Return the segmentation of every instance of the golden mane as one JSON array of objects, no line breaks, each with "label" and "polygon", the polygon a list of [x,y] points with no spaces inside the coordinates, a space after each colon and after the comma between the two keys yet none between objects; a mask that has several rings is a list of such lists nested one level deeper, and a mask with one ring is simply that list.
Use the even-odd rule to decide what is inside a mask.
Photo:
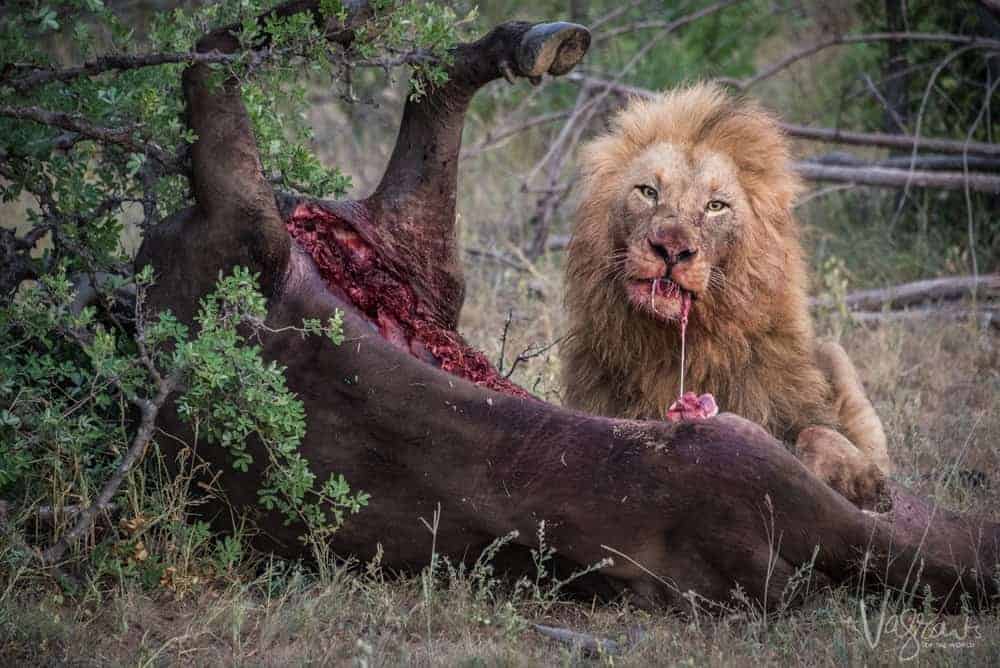
[{"label": "golden mane", "polygon": [[688,151],[704,148],[727,155],[737,167],[740,184],[753,211],[719,271],[723,286],[706,292],[692,312],[688,334],[687,389],[716,394],[722,409],[735,412],[768,427],[776,435],[789,440],[804,425],[836,423],[829,405],[829,385],[815,366],[814,336],[807,308],[807,280],[798,228],[792,214],[792,204],[802,185],[792,169],[789,146],[774,117],[749,100],[731,97],[714,84],[698,84],[661,94],[653,99],[634,99],[611,120],[609,130],[583,147],[580,168],[581,194],[567,260],[566,299],[571,335],[564,349],[564,380],[568,404],[593,412],[626,417],[660,417],[677,395],[679,375],[679,339],[677,326],[667,326],[631,309],[614,279],[611,259],[615,251],[609,226],[628,166],[647,148],[663,141]]}]

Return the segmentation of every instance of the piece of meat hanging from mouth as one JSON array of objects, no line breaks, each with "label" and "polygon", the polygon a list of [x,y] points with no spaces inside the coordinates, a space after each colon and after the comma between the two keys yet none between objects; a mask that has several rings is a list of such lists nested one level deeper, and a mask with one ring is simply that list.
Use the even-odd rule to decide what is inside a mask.
[{"label": "piece of meat hanging from mouth", "polygon": [[[693,392],[685,392],[684,387],[686,360],[686,333],[691,306],[691,294],[681,290],[680,336],[681,340],[680,380],[680,395],[667,410],[666,419],[672,422],[707,419],[718,414],[718,407],[713,395],[709,393],[698,395]],[[659,280],[655,279],[652,294],[655,295]]]}]

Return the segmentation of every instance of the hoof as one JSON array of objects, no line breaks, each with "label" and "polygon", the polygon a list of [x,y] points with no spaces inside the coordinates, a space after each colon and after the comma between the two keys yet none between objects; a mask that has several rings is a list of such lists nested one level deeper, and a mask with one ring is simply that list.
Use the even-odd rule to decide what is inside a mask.
[{"label": "hoof", "polygon": [[522,76],[533,78],[540,77],[545,73],[555,76],[563,75],[571,70],[583,57],[589,48],[591,37],[589,30],[581,25],[565,22],[539,23],[524,34],[516,51],[516,62]]}]

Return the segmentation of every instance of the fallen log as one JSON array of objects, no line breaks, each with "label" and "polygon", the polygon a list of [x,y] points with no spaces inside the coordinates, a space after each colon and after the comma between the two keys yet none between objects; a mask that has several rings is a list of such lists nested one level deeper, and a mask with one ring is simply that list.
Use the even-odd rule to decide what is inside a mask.
[{"label": "fallen log", "polygon": [[890,322],[919,322],[931,320],[961,322],[974,321],[983,327],[1000,327],[1000,309],[992,308],[948,307],[922,307],[902,310],[882,311],[853,311],[849,312],[851,319],[859,323],[878,324]]},{"label": "fallen log", "polygon": [[[980,300],[994,299],[1000,297],[1000,274],[984,274],[977,276],[964,276],[929,279],[878,289],[863,290],[848,294],[843,300],[843,305],[852,310],[863,311],[875,311],[887,308],[900,308],[932,301],[948,301],[960,299],[974,295]],[[814,307],[836,307],[840,302],[830,295],[810,299],[810,305]]]},{"label": "fallen log", "polygon": [[861,167],[870,166],[903,169],[957,171],[973,170],[989,172],[995,172],[1000,171],[1000,158],[991,158],[968,156],[923,155],[915,156],[900,155],[871,161],[863,159],[846,152],[831,152],[807,158],[811,162],[824,165],[855,167]]},{"label": "fallen log", "polygon": [[979,172],[933,171],[877,166],[834,166],[805,161],[795,161],[794,167],[799,176],[808,181],[843,183],[891,188],[933,188],[957,190],[967,189],[974,191],[1000,194],[1000,176]]},{"label": "fallen log", "polygon": [[[422,567],[431,556],[431,537],[420,521],[440,511],[433,543],[437,554],[463,560],[516,529],[519,550],[533,546],[538,522],[546,520],[546,538],[569,564],[593,564],[613,554],[616,562],[600,571],[607,591],[631,590],[643,601],[685,607],[729,600],[737,588],[768,611],[775,610],[800,568],[812,564],[814,584],[853,581],[933,598],[934,606],[987,605],[997,594],[1000,526],[988,519],[951,513],[894,486],[892,511],[878,516],[861,511],[810,473],[788,450],[759,427],[731,414],[699,422],[666,423],[616,420],[574,412],[538,400],[505,380],[454,331],[464,294],[454,220],[458,156],[465,111],[475,91],[494,79],[562,75],[581,59],[590,40],[584,27],[563,23],[533,25],[513,22],[499,25],[482,39],[456,47],[447,82],[406,105],[395,150],[377,191],[361,201],[332,202],[276,196],[264,175],[236,81],[213,88],[206,66],[194,65],[183,74],[189,121],[198,138],[192,152],[195,207],[172,216],[148,233],[136,262],[153,265],[157,281],[147,300],[153,310],[169,308],[183,322],[192,323],[199,297],[211,290],[220,272],[242,264],[258,272],[270,307],[266,324],[273,330],[343,311],[346,343],[338,348],[325,339],[284,331],[261,335],[262,354],[286,367],[287,383],[305,404],[308,426],[300,451],[321,480],[335,472],[372,496],[368,507],[332,536],[331,550],[367,561],[378,553],[390,568]],[[192,430],[169,403],[161,414],[162,449],[178,451],[189,443],[214,469],[227,500],[205,509],[216,529],[227,530],[234,514],[251,513],[259,526],[258,546],[293,555],[302,553],[302,527],[258,506],[257,489],[263,458],[259,442],[246,444],[256,461],[246,473],[234,471],[223,448],[197,444]]]},{"label": "fallen log", "polygon": [[[1000,158],[1000,144],[898,134],[850,131],[837,128],[816,127],[784,122],[779,125],[788,136],[800,139],[835,144],[881,147],[896,150],[912,151],[916,148],[932,153],[989,158]],[[576,83],[589,85],[597,89],[607,89],[619,95],[649,98],[657,94],[656,91],[583,74],[573,74],[568,78]]]}]

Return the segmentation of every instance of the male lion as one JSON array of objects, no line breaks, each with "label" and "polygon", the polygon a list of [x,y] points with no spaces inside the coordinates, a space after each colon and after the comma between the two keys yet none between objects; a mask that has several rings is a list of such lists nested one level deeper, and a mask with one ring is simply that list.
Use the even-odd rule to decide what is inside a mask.
[{"label": "male lion", "polygon": [[808,312],[806,268],[791,204],[801,185],[791,169],[788,145],[773,117],[751,102],[730,97],[714,85],[701,84],[666,93],[650,101],[634,100],[612,120],[610,131],[587,144],[582,153],[582,198],[569,248],[565,287],[570,329],[563,362],[566,400],[569,406],[608,416],[661,419],[680,392],[681,317],[689,312],[684,375],[686,388],[714,394],[721,407],[763,425],[777,438],[795,445],[807,467],[857,504],[868,508],[880,497],[890,466],[883,429],[843,348],[832,342],[817,344]]}]

